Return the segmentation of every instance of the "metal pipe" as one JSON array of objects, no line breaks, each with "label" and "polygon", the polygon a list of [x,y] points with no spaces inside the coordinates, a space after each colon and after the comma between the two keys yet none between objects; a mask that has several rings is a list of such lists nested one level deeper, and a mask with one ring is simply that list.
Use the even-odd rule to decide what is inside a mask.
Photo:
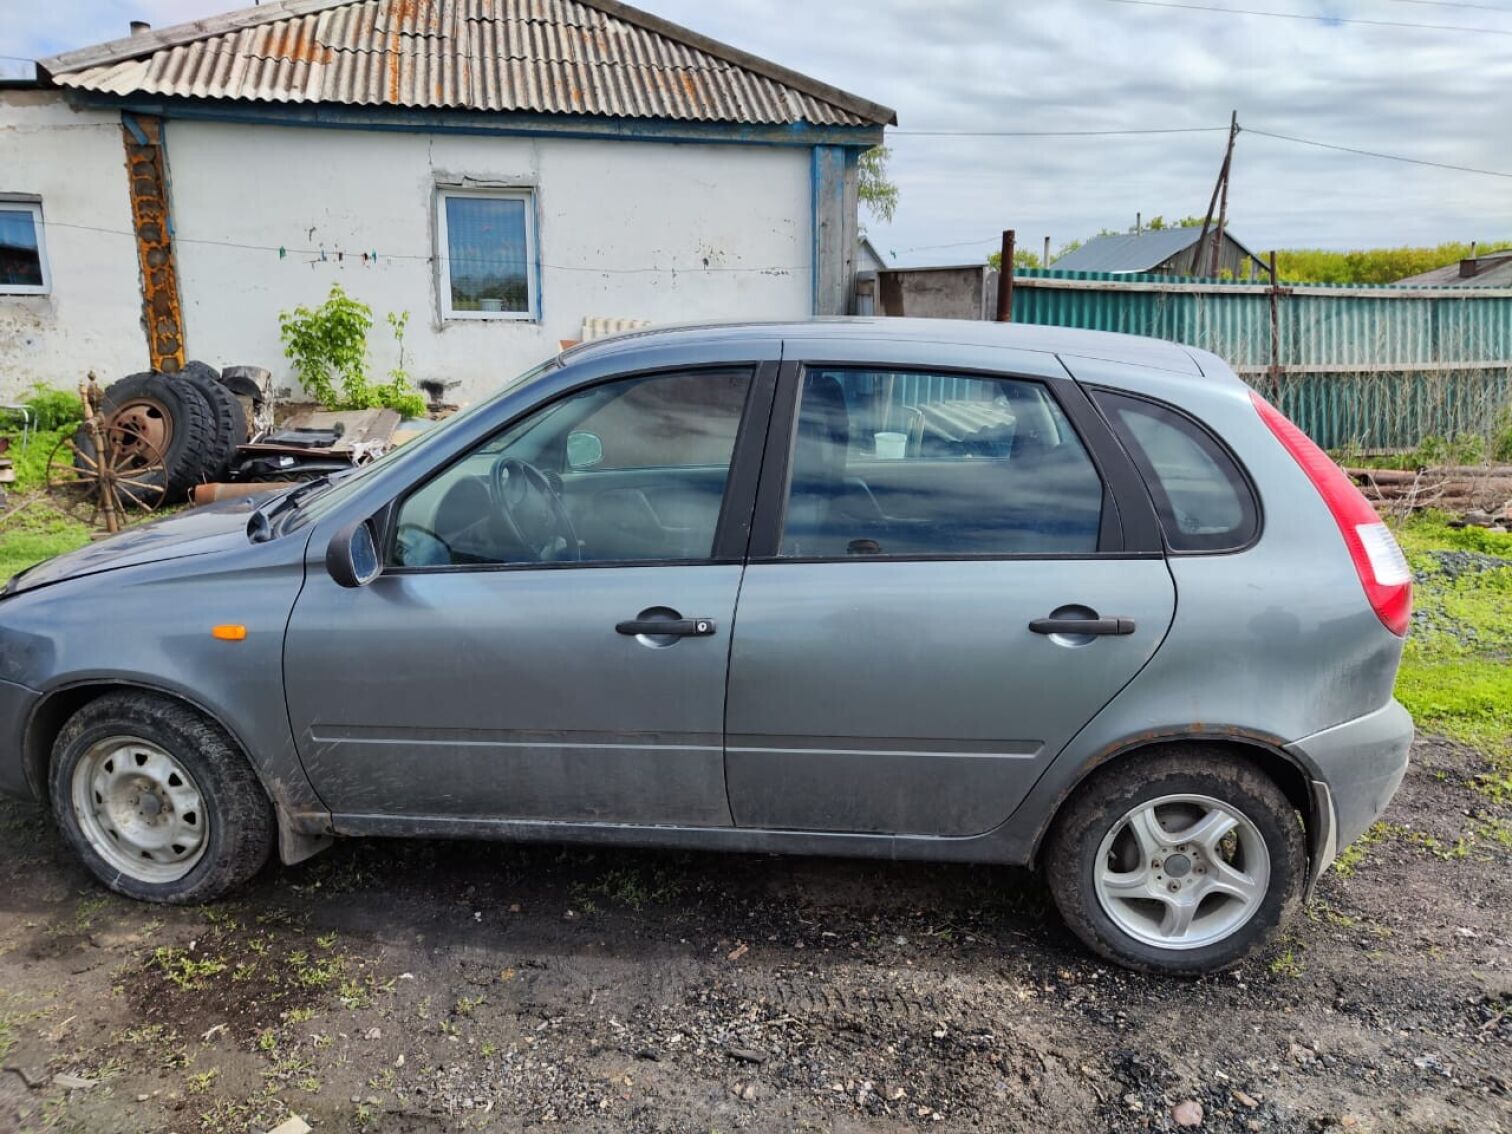
[{"label": "metal pipe", "polygon": [[997,302],[996,321],[1003,322],[1012,321],[1012,299],[1015,245],[1016,235],[1015,230],[1005,230],[1002,235],[1001,256]]},{"label": "metal pipe", "polygon": [[279,491],[290,487],[299,482],[293,481],[229,483],[224,482],[204,483],[194,486],[190,494],[193,505],[197,506],[261,493]]}]

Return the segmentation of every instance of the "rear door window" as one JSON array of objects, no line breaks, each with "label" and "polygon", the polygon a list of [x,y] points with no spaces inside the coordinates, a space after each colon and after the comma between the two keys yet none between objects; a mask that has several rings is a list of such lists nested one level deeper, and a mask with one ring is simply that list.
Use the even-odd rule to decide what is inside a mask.
[{"label": "rear door window", "polygon": [[1169,550],[1180,552],[1213,552],[1234,550],[1247,546],[1257,535],[1259,519],[1258,507],[1250,484],[1229,452],[1210,432],[1186,415],[1162,404],[1104,390],[1094,392],[1095,399],[1124,444],[1149,487]]},{"label": "rear door window", "polygon": [[807,370],[802,385],[780,555],[784,557],[1086,555],[1097,552],[1104,490],[1097,468],[1060,407],[1039,382],[937,373],[885,373],[848,369]]}]

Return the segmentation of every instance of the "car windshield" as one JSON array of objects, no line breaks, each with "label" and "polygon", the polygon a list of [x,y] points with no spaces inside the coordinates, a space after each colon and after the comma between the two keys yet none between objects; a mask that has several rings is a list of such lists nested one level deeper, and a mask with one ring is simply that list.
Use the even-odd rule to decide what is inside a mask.
[{"label": "car windshield", "polygon": [[430,449],[441,443],[452,428],[486,410],[509,393],[560,366],[558,359],[554,357],[502,385],[495,393],[471,405],[430,428],[413,440],[392,448],[382,456],[351,473],[340,474],[324,487],[316,489],[298,503],[297,509],[285,526],[285,530],[293,530],[328,513],[355,491],[376,471]]}]

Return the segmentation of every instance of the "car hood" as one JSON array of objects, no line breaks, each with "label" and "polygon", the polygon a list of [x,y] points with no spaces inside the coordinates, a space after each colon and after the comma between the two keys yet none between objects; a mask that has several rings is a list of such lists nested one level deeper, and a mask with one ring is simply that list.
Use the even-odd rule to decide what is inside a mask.
[{"label": "car hood", "polygon": [[248,524],[251,513],[269,498],[269,493],[192,508],[153,522],[135,525],[122,532],[44,562],[15,576],[5,589],[10,593],[25,591],[68,579],[120,568],[231,549],[248,544]]}]

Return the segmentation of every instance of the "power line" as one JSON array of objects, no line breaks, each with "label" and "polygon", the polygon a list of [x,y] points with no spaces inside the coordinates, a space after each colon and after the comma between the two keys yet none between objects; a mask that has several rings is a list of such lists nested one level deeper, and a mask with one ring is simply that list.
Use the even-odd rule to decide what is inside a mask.
[{"label": "power line", "polygon": [[[174,234],[173,241],[181,244],[228,248],[241,250],[278,253],[282,256],[309,256],[316,262],[345,263],[347,259],[359,264],[367,256],[374,264],[380,259],[435,263],[477,259],[473,257],[455,257],[431,254],[383,253],[364,249],[306,248],[190,237]],[[726,266],[717,265],[620,267],[565,265],[542,262],[539,266],[544,269],[592,274],[627,275],[643,274],[768,273],[810,271],[812,265]],[[68,229],[136,239],[133,231],[43,219],[43,229]]]},{"label": "power line", "polygon": [[1390,2],[1412,4],[1433,7],[1441,7],[1478,10],[1507,15],[1512,15],[1512,10],[1487,4],[1469,3],[1462,0],[1390,0]]},{"label": "power line", "polygon": [[14,61],[28,63],[33,63],[37,62],[34,58],[0,54],[0,60]]},{"label": "power line", "polygon": [[944,250],[967,247],[975,247],[987,243],[997,243],[1000,239],[1000,234],[979,240],[967,241],[957,243],[926,246],[917,246],[900,250],[893,254],[902,255],[914,252]]},{"label": "power line", "polygon": [[[931,137],[953,136],[995,138],[1038,138],[1100,136],[1128,136],[1227,132],[1227,126],[1163,129],[1055,131],[889,131],[889,137],[901,135]],[[1296,144],[1344,152],[1362,156],[1459,172],[1507,178],[1512,177],[1512,173],[1385,153],[1241,126],[1241,131]],[[926,249],[910,249],[905,251],[931,250],[964,246],[985,241],[952,245],[931,246]],[[1115,2],[1144,2],[1144,0],[1115,0]]]},{"label": "power line", "polygon": [[1241,132],[1288,142],[1379,159],[1467,173],[1506,178],[1512,178],[1512,172],[1485,169],[1385,153],[1329,143],[1266,131],[1250,127],[1241,127]]},{"label": "power line", "polygon": [[1093,137],[1188,134],[1227,131],[1229,126],[1220,126],[1177,128],[1131,129],[1055,130],[1000,131],[996,130],[973,131],[969,130],[889,130],[887,136],[952,137]]},{"label": "power line", "polygon": [[1171,9],[1253,16],[1330,24],[1347,24],[1402,29],[1464,32],[1476,34],[1512,37],[1512,30],[1507,29],[1418,23],[1412,22],[1339,17],[1238,8],[1230,8],[1204,4],[1181,2],[1177,0],[1105,0],[1105,2]]}]

